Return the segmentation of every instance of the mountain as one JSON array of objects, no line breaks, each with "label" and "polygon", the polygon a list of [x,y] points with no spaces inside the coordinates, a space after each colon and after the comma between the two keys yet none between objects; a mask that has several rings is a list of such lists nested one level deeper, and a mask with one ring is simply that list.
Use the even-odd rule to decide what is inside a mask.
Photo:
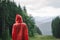
[{"label": "mountain", "polygon": [[34,17],[36,25],[37,25],[37,28],[38,26],[41,31],[43,35],[52,35],[52,31],[51,26],[52,20],[56,17]]}]

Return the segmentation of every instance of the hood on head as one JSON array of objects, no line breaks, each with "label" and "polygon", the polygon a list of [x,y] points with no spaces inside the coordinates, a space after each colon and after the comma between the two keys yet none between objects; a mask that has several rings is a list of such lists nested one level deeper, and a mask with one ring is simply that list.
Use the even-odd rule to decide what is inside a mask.
[{"label": "hood on head", "polygon": [[22,17],[21,15],[17,14],[16,13],[16,17],[15,22],[18,23],[22,23],[23,22]]}]

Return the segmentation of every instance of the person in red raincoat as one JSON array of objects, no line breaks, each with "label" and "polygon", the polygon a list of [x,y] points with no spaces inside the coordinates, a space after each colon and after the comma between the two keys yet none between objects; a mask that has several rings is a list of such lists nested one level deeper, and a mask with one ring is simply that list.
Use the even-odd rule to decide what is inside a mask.
[{"label": "person in red raincoat", "polygon": [[23,22],[22,17],[21,15],[17,14],[16,17],[14,25],[13,23],[12,34],[12,40],[28,40],[28,30],[27,25]]}]

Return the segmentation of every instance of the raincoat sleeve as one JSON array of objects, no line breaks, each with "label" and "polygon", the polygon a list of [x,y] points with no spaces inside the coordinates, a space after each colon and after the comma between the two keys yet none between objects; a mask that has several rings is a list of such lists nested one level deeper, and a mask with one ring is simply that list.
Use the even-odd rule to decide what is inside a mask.
[{"label": "raincoat sleeve", "polygon": [[13,25],[12,32],[12,40],[16,40],[17,38],[17,30],[16,25]]},{"label": "raincoat sleeve", "polygon": [[29,38],[28,34],[28,30],[27,25],[25,25],[24,34],[24,40],[28,40]]}]

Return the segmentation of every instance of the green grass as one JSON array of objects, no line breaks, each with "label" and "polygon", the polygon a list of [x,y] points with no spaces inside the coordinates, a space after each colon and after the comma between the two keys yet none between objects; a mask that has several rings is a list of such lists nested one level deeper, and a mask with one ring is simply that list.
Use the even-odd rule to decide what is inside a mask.
[{"label": "green grass", "polygon": [[35,37],[31,37],[28,39],[33,40],[60,40],[60,39],[57,39],[52,36],[48,36],[36,35]]},{"label": "green grass", "polygon": [[60,40],[60,39],[57,39],[50,35],[45,36],[43,35],[35,35],[35,37],[29,37],[29,40]]}]

